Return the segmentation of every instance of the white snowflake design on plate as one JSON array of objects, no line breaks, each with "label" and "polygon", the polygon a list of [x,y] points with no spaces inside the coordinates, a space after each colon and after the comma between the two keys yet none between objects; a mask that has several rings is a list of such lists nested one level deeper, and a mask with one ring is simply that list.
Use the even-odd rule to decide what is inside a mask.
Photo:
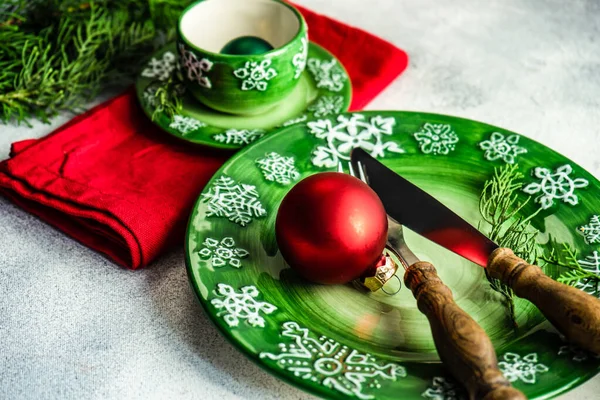
[{"label": "white snowflake design on plate", "polygon": [[277,71],[271,67],[272,62],[269,58],[260,62],[253,62],[249,61],[244,64],[244,67],[236,69],[233,73],[236,78],[242,80],[241,90],[246,91],[255,90],[262,91],[266,91],[268,87],[268,81],[277,76]]},{"label": "white snowflake design on plate", "polygon": [[211,71],[214,64],[213,62],[206,58],[198,59],[195,54],[185,49],[185,45],[179,44],[179,49],[181,57],[181,61],[187,73],[187,77],[190,81],[194,81],[203,87],[208,89],[212,89],[212,84],[209,78],[204,74]]},{"label": "white snowflake design on plate", "polygon": [[253,327],[265,327],[265,320],[261,313],[270,314],[278,308],[267,302],[256,300],[260,293],[255,286],[246,286],[241,288],[239,293],[231,286],[226,284],[220,283],[214,293],[218,297],[211,300],[211,304],[217,309],[220,310],[217,314],[218,317],[222,317],[229,327],[236,327],[240,324],[240,320],[245,320],[247,324]]},{"label": "white snowflake design on plate", "polygon": [[209,190],[201,195],[203,202],[208,203],[207,213],[207,217],[222,217],[227,219],[244,227],[253,221],[253,219],[263,217],[268,214],[259,199],[259,195],[255,186],[246,184],[239,184],[229,176],[223,175],[214,181]]},{"label": "white snowflake design on plate", "polygon": [[295,166],[295,161],[293,157],[285,157],[275,152],[271,152],[264,157],[256,161],[256,162],[264,176],[269,181],[273,181],[283,185],[287,185],[298,180],[300,176],[300,174]]},{"label": "white snowflake design on plate", "polygon": [[600,359],[600,355],[596,355],[581,348],[575,345],[571,344],[565,344],[559,348],[558,355],[561,356],[565,356],[570,357],[573,361],[578,362],[583,362],[593,358]]},{"label": "white snowflake design on plate", "polygon": [[520,136],[516,134],[506,136],[498,132],[492,132],[490,139],[479,142],[479,147],[483,150],[485,150],[484,157],[489,161],[494,161],[500,159],[509,164],[514,164],[517,156],[521,154],[527,153],[527,149],[517,145],[519,144]]},{"label": "white snowflake design on plate", "polygon": [[241,248],[237,248],[234,239],[231,237],[224,237],[221,241],[211,238],[207,238],[203,243],[204,248],[202,248],[199,252],[200,257],[204,259],[210,260],[213,267],[218,268],[229,266],[235,268],[242,268],[241,259],[246,258],[250,253],[246,250]]},{"label": "white snowflake design on plate", "polygon": [[163,81],[169,78],[171,74],[176,68],[176,57],[172,52],[168,51],[162,54],[162,59],[158,59],[154,57],[152,57],[148,64],[148,66],[142,71],[141,75],[144,77],[157,79]]},{"label": "white snowflake design on plate", "polygon": [[537,375],[549,371],[549,368],[543,364],[539,363],[537,353],[531,353],[523,357],[515,353],[508,352],[504,354],[501,361],[498,364],[499,368],[507,379],[511,382],[514,382],[519,380],[525,383],[533,384],[536,383]]},{"label": "white snowflake design on plate", "polygon": [[307,121],[308,117],[306,114],[304,114],[299,117],[288,120],[281,124],[280,127],[287,127]]},{"label": "white snowflake design on plate", "polygon": [[230,129],[226,131],[212,136],[213,140],[221,143],[237,145],[247,145],[261,138],[265,135],[266,131],[258,129]]},{"label": "white snowflake design on plate", "polygon": [[305,38],[301,38],[301,46],[298,53],[293,57],[292,63],[295,69],[294,79],[299,79],[306,66],[307,61],[308,47],[308,40]]},{"label": "white snowflake design on plate", "polygon": [[324,88],[333,92],[340,92],[344,87],[347,77],[345,72],[335,59],[332,59],[328,61],[312,58],[310,58],[307,63],[307,67],[313,76],[316,82],[318,88]]},{"label": "white snowflake design on plate", "polygon": [[[583,260],[578,260],[579,265],[585,270],[596,275],[600,275],[600,253],[597,251],[592,251],[594,252]],[[579,289],[587,293],[596,297],[600,298],[600,282],[592,279],[586,279],[577,281],[574,286]]]},{"label": "white snowflake design on plate", "polygon": [[395,141],[383,141],[385,135],[392,135],[396,120],[392,117],[375,116],[367,120],[363,114],[354,114],[349,117],[343,115],[337,116],[337,124],[328,119],[307,122],[309,132],[318,138],[326,141],[326,145],[317,147],[313,152],[312,163],[319,167],[334,168],[343,160],[349,160],[351,150],[359,147],[370,153],[374,157],[384,157],[386,152],[401,153],[405,152]]},{"label": "white snowflake design on plate", "polygon": [[155,108],[157,105],[155,94],[158,88],[159,87],[153,86],[155,85],[151,85],[147,87],[146,88],[142,94],[144,102],[147,106],[151,108]]},{"label": "white snowflake design on plate", "polygon": [[381,387],[381,380],[387,380],[396,381],[397,378],[406,376],[406,368],[394,363],[383,364],[369,354],[365,354],[349,348],[332,339],[323,336],[317,337],[307,329],[301,327],[297,322],[284,322],[281,336],[291,339],[279,344],[279,353],[260,352],[260,358],[276,361],[278,367],[293,373],[297,377],[317,383],[340,392],[349,396],[354,396],[360,399],[373,399],[373,395],[363,393],[363,389],[377,389]]},{"label": "white snowflake design on plate", "polygon": [[462,386],[461,386],[454,380],[442,377],[434,377],[431,386],[426,389],[422,394],[423,398],[437,400],[467,400],[468,398]]},{"label": "white snowflake design on plate", "polygon": [[308,111],[312,112],[315,117],[319,118],[334,114],[338,114],[342,111],[344,100],[344,96],[321,96],[310,105],[307,109]]},{"label": "white snowflake design on plate", "polygon": [[183,134],[189,133],[203,127],[207,126],[206,124],[200,121],[193,118],[180,115],[174,115],[173,119],[169,125],[170,128],[177,130]]},{"label": "white snowflake design on plate", "polygon": [[540,193],[534,200],[539,203],[542,209],[548,209],[554,204],[554,200],[561,200],[566,203],[573,205],[577,205],[579,200],[575,193],[575,189],[587,187],[589,183],[586,179],[580,178],[573,179],[570,175],[573,171],[571,166],[567,164],[558,168],[553,172],[547,168],[535,167],[532,174],[541,181],[539,182],[534,182],[527,185],[523,188],[525,192],[532,195]]},{"label": "white snowflake design on plate", "polygon": [[594,215],[590,220],[590,221],[587,225],[579,227],[578,231],[583,235],[585,243],[590,244],[600,243],[600,216]]},{"label": "white snowflake design on plate", "polygon": [[456,143],[460,140],[449,124],[441,124],[425,123],[421,129],[413,135],[418,142],[421,150],[425,154],[442,155],[446,155],[455,150]]}]

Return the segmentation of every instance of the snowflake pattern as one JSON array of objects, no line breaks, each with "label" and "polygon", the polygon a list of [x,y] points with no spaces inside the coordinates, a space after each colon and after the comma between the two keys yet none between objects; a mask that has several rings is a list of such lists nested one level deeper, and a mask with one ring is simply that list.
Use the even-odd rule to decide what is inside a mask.
[{"label": "snowflake pattern", "polygon": [[299,117],[288,120],[281,124],[281,127],[286,127],[298,124],[302,122],[304,122],[308,120],[308,116],[305,114],[304,114]]},{"label": "snowflake pattern", "polygon": [[537,374],[549,371],[548,367],[538,362],[538,357],[536,353],[531,353],[523,357],[515,353],[508,352],[503,355],[503,360],[498,363],[499,368],[507,379],[511,382],[514,382],[519,380],[525,383],[532,384],[536,383]]},{"label": "snowflake pattern", "polygon": [[306,67],[308,50],[308,42],[307,38],[301,38],[301,46],[298,53],[293,57],[292,63],[295,69],[294,79],[298,79]]},{"label": "snowflake pattern", "polygon": [[508,164],[514,164],[517,156],[521,154],[527,153],[527,149],[519,146],[518,145],[521,136],[514,134],[505,137],[502,133],[496,132],[492,132],[490,139],[479,142],[479,147],[483,150],[485,150],[484,157],[489,161],[493,161],[501,159]]},{"label": "snowflake pattern", "polygon": [[264,176],[269,181],[274,181],[282,185],[287,185],[298,180],[300,175],[295,166],[295,161],[293,157],[285,157],[275,152],[271,152],[264,157],[256,161]]},{"label": "snowflake pattern", "polygon": [[230,129],[226,131],[212,136],[213,140],[221,143],[237,145],[247,145],[263,137],[266,131],[258,129],[249,130],[247,129],[237,130],[239,129]]},{"label": "snowflake pattern", "polygon": [[593,358],[600,359],[600,355],[596,355],[592,353],[578,347],[572,344],[567,344],[560,347],[558,353],[559,356],[565,356],[570,357],[573,361],[578,362],[583,362]]},{"label": "snowflake pattern", "polygon": [[174,115],[172,122],[169,125],[170,128],[177,130],[185,135],[202,127],[208,126],[206,124],[193,118],[180,115]]},{"label": "snowflake pattern", "polygon": [[594,215],[591,219],[588,225],[582,226],[577,229],[584,237],[585,243],[589,244],[600,243],[600,216]]},{"label": "snowflake pattern", "polygon": [[396,381],[397,377],[406,377],[406,371],[404,367],[394,363],[383,364],[369,354],[364,354],[352,349],[324,336],[317,338],[307,329],[301,327],[295,322],[284,322],[281,336],[291,339],[279,344],[279,354],[264,352],[260,353],[260,358],[275,361],[278,367],[293,373],[297,377],[317,383],[340,392],[346,395],[356,397],[360,399],[373,399],[373,395],[363,393],[364,389],[380,389],[382,380]]},{"label": "snowflake pattern", "polygon": [[442,377],[434,377],[431,386],[426,389],[422,394],[423,398],[436,400],[467,400],[468,398],[463,387],[453,380]]},{"label": "snowflake pattern", "polygon": [[418,132],[414,133],[414,137],[419,143],[421,151],[425,154],[446,155],[455,150],[455,145],[460,140],[449,124],[439,124],[425,123],[423,127]]},{"label": "snowflake pattern", "polygon": [[158,59],[154,57],[152,57],[148,64],[148,66],[142,71],[141,75],[144,77],[157,79],[163,81],[169,78],[171,74],[176,68],[176,57],[172,52],[168,51],[162,54],[162,59]]},{"label": "snowflake pattern", "polygon": [[256,299],[260,294],[258,290],[255,286],[248,286],[242,287],[239,293],[235,291],[235,289],[229,285],[221,283],[217,285],[215,292],[216,298],[212,299],[211,303],[216,309],[221,310],[217,314],[218,318],[222,316],[227,325],[231,327],[237,327],[241,320],[245,320],[247,324],[253,327],[265,327],[265,320],[261,313],[270,314],[278,309],[274,305]]},{"label": "snowflake pattern", "polygon": [[[579,265],[585,270],[596,275],[600,275],[600,255],[598,251],[594,251],[591,255],[587,256],[584,260],[578,260]],[[574,286],[579,289],[587,293],[596,297],[600,298],[600,284],[599,280],[589,279],[590,278],[577,281]]]},{"label": "snowflake pattern", "polygon": [[199,251],[199,255],[204,259],[210,260],[213,267],[218,268],[229,266],[235,268],[242,268],[241,259],[245,258],[249,255],[248,251],[241,248],[237,248],[234,239],[230,237],[226,237],[220,241],[212,238],[207,238],[203,243],[204,247]]},{"label": "snowflake pattern", "polygon": [[239,184],[229,176],[223,175],[214,181],[209,190],[201,195],[203,202],[208,203],[207,216],[223,217],[234,223],[245,226],[252,222],[253,219],[263,217],[268,214],[259,199],[259,195],[255,186],[246,184]]},{"label": "snowflake pattern", "polygon": [[318,146],[313,153],[312,162],[317,167],[335,168],[343,160],[349,160],[351,150],[359,147],[370,153],[371,157],[385,157],[385,152],[402,153],[406,152],[395,142],[391,141],[383,142],[384,135],[391,135],[396,122],[393,117],[374,116],[368,122],[363,114],[354,114],[349,117],[343,115],[337,116],[337,124],[329,119],[307,122],[309,132],[318,138],[326,141],[326,146]]},{"label": "snowflake pattern", "polygon": [[268,81],[277,76],[277,72],[274,68],[270,67],[272,62],[269,58],[260,62],[253,62],[249,61],[245,63],[244,67],[237,69],[233,72],[234,76],[242,81],[241,90],[246,91],[255,90],[262,91],[266,91],[268,87]]},{"label": "snowflake pattern", "polygon": [[144,90],[142,96],[143,96],[143,100],[146,105],[151,108],[155,108],[157,105],[155,94],[158,88],[159,87],[153,86],[155,85],[150,85]]},{"label": "snowflake pattern", "polygon": [[312,112],[315,117],[319,118],[334,114],[338,114],[342,111],[344,100],[344,96],[321,96],[315,101],[306,109],[311,112]]},{"label": "snowflake pattern", "polygon": [[324,88],[333,92],[340,92],[344,87],[345,82],[347,79],[347,75],[335,59],[328,61],[310,58],[307,63],[308,68],[315,80],[318,88]]},{"label": "snowflake pattern", "polygon": [[195,54],[185,49],[184,45],[180,44],[179,49],[181,57],[181,61],[187,74],[188,80],[197,82],[201,86],[208,89],[212,89],[212,84],[209,78],[204,74],[211,71],[214,64],[213,62],[206,58],[198,59]]},{"label": "snowflake pattern", "polygon": [[572,172],[572,167],[568,164],[560,167],[553,172],[545,168],[538,167],[533,169],[533,175],[541,181],[527,184],[523,189],[528,194],[534,194],[541,193],[536,197],[535,201],[539,203],[542,209],[548,209],[554,204],[554,200],[561,200],[566,203],[573,205],[577,205],[579,200],[575,193],[575,189],[582,188],[588,186],[589,182],[582,178],[571,179],[570,175]]}]

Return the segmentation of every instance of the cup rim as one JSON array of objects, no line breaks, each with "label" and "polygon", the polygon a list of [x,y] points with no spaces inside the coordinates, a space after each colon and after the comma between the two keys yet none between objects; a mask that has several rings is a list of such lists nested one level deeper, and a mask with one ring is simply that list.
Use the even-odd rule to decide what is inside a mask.
[{"label": "cup rim", "polygon": [[294,13],[300,22],[298,31],[292,39],[282,46],[261,54],[245,55],[237,55],[217,53],[212,52],[197,46],[190,42],[183,33],[181,29],[181,23],[183,18],[187,12],[198,4],[208,0],[197,0],[186,7],[181,13],[178,19],[177,27],[178,37],[188,46],[194,50],[204,53],[214,58],[222,58],[228,60],[234,60],[263,59],[270,56],[276,56],[287,51],[296,41],[306,34],[307,30],[307,25],[304,18],[297,8],[288,3],[281,0],[269,0],[271,1],[279,3],[288,8]]}]

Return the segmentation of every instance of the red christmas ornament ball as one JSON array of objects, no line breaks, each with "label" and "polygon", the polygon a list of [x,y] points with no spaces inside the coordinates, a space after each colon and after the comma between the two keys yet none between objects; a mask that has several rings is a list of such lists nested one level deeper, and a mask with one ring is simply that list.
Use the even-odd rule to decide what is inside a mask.
[{"label": "red christmas ornament ball", "polygon": [[327,172],[313,175],[296,184],[283,200],[279,209],[276,221],[276,238],[281,253],[289,265],[303,277],[313,282],[325,284],[343,284],[358,278],[380,260],[387,238],[387,217],[384,207],[376,193],[366,184],[354,177],[343,173]]}]

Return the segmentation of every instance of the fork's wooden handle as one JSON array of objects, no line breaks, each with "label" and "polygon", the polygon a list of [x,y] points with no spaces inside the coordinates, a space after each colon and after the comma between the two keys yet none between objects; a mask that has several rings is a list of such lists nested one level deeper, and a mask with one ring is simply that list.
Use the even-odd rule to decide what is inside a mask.
[{"label": "fork's wooden handle", "polygon": [[527,299],[537,306],[544,315],[568,340],[593,353],[600,354],[600,300],[576,288],[560,283],[545,275],[540,267],[528,263],[514,254],[510,249],[502,248],[496,250],[491,254],[488,264],[488,270],[491,276],[500,280],[511,288],[517,296]]},{"label": "fork's wooden handle", "polygon": [[490,339],[482,328],[464,311],[454,301],[452,292],[441,280],[432,264],[425,262],[418,262],[408,268],[405,273],[404,279],[406,286],[410,288],[416,298],[418,307],[428,318],[436,347],[442,361],[453,376],[466,387],[471,400],[517,400],[526,399],[523,393],[512,387],[498,368],[496,354]]}]

